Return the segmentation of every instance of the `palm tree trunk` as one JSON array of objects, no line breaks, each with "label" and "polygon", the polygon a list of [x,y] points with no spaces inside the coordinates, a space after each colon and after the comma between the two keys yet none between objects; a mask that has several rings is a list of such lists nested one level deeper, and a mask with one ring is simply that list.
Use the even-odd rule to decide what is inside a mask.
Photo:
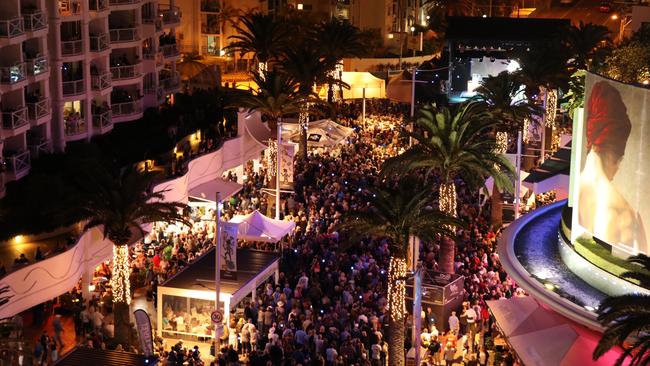
[{"label": "palm tree trunk", "polygon": [[502,218],[503,214],[503,205],[501,195],[495,184],[491,197],[491,223],[493,228],[497,228],[502,226],[503,222]]},{"label": "palm tree trunk", "polygon": [[309,121],[308,106],[305,106],[300,113],[299,120],[300,142],[300,147],[299,145],[300,152],[300,156],[303,161],[307,161],[307,152],[308,144],[307,137],[309,125]]},{"label": "palm tree trunk", "polygon": [[404,366],[405,362],[405,320],[406,308],[405,300],[406,292],[405,281],[407,266],[404,258],[396,257],[391,257],[389,267],[388,282],[389,280],[388,289],[389,319],[390,332],[388,341],[389,361],[389,366]]},{"label": "palm tree trunk", "polygon": [[126,349],[129,345],[130,320],[129,313],[129,305],[131,300],[130,281],[130,265],[129,260],[128,245],[124,244],[115,244],[113,248],[113,255],[112,270],[111,285],[113,293],[113,305],[115,325],[115,339],[117,343],[122,344]]},{"label": "palm tree trunk", "polygon": [[[450,182],[441,183],[439,190],[439,210],[445,213],[451,217],[457,217],[457,200],[455,186],[453,180]],[[441,242],[439,256],[439,267],[442,272],[450,273],[454,273],[455,242],[453,238],[445,236]]]}]

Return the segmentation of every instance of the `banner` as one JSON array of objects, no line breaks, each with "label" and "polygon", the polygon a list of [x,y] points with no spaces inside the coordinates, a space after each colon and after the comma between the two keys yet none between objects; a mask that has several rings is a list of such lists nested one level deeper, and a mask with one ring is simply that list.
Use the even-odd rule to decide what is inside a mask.
[{"label": "banner", "polygon": [[294,144],[290,143],[283,143],[280,150],[281,165],[280,180],[280,187],[283,189],[288,189],[293,190],[294,174],[294,158],[296,149]]},{"label": "banner", "polygon": [[237,277],[237,247],[238,225],[237,223],[225,222],[221,222],[221,278],[235,280]]},{"label": "banner", "polygon": [[136,325],[140,342],[141,349],[143,353],[147,358],[153,355],[153,340],[152,329],[150,319],[148,315],[144,309],[138,309],[134,311],[134,316],[136,321]]}]

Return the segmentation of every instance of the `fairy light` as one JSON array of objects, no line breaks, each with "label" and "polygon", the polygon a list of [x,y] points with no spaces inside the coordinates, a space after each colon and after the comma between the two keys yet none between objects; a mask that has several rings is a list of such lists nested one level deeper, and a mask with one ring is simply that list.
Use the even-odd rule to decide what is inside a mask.
[{"label": "fairy light", "polygon": [[270,177],[275,177],[275,170],[277,154],[277,144],[275,140],[271,139],[269,139],[268,145],[267,164],[267,176],[271,179]]},{"label": "fairy light", "polygon": [[508,142],[508,136],[507,132],[497,132],[495,138],[496,136],[496,145],[495,152],[498,154],[504,154],[507,152]]},{"label": "fairy light", "polygon": [[129,305],[131,301],[130,286],[130,270],[128,249],[128,245],[114,245],[113,248],[112,274],[111,281],[111,286],[113,293],[113,302],[123,302]]},{"label": "fairy light", "polygon": [[444,183],[440,185],[439,192],[440,193],[439,206],[440,211],[445,213],[453,217],[457,217],[456,206],[457,208],[456,196],[456,192],[454,182],[450,183]]},{"label": "fairy light", "polygon": [[545,112],[545,125],[553,129],[555,128],[555,124],[557,104],[557,91],[553,89],[547,90],[547,96]]},{"label": "fairy light", "polygon": [[259,62],[258,65],[258,70],[260,75],[263,81],[265,78],[266,74],[268,70],[268,66],[266,62]]},{"label": "fairy light", "polygon": [[530,126],[530,119],[528,118],[524,118],[523,123],[523,141],[525,144],[529,143],[529,137],[528,133]]},{"label": "fairy light", "polygon": [[308,130],[309,126],[309,112],[310,103],[306,103],[305,107],[302,109],[299,115],[299,120],[298,120],[300,128],[301,128],[306,131]]},{"label": "fairy light", "polygon": [[406,262],[403,258],[391,257],[388,274],[388,301],[391,318],[395,322],[403,320],[406,312],[406,306],[405,302],[406,288],[405,284],[407,272],[407,266]]}]

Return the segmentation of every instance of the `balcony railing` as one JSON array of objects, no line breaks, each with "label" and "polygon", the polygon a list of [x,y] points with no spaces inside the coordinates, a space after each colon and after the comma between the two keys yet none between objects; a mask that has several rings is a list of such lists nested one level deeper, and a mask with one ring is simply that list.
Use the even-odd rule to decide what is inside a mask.
[{"label": "balcony railing", "polygon": [[73,119],[69,120],[66,120],[65,123],[65,132],[64,132],[66,137],[70,137],[86,133],[86,126],[85,122],[81,119],[77,119],[71,120]]},{"label": "balcony railing", "polygon": [[150,48],[143,48],[143,58],[145,59],[152,60],[156,58],[156,55],[159,53],[152,47],[148,47]]},{"label": "balcony railing", "polygon": [[92,75],[91,78],[91,86],[92,90],[100,91],[108,88],[111,87],[112,76],[112,72],[104,72],[104,73],[97,75]]},{"label": "balcony railing", "polygon": [[11,19],[0,20],[0,38],[10,38],[18,36],[24,34],[24,22],[23,18],[17,16]]},{"label": "balcony railing", "polygon": [[47,26],[47,18],[45,13],[39,11],[31,14],[27,14],[23,16],[24,20],[24,27],[26,31],[36,31],[41,29],[45,29]]},{"label": "balcony railing", "polygon": [[175,74],[166,78],[162,79],[159,80],[159,88],[165,93],[167,93],[176,89],[180,86],[180,77],[178,72],[175,73]]},{"label": "balcony railing", "polygon": [[121,28],[119,29],[109,29],[110,35],[110,42],[113,43],[130,42],[139,40],[138,28]]},{"label": "balcony railing", "polygon": [[63,56],[70,56],[82,54],[84,52],[83,47],[83,42],[80,38],[79,40],[61,41],[61,52]]},{"label": "balcony railing", "polygon": [[78,15],[81,14],[81,0],[59,0],[59,13],[64,16]]},{"label": "balcony railing", "polygon": [[36,158],[43,154],[48,154],[52,152],[52,146],[51,141],[46,140],[32,143],[28,143],[28,148],[30,152],[31,157]]},{"label": "balcony railing", "polygon": [[50,106],[48,98],[45,98],[33,103],[26,103],[28,112],[28,119],[31,121],[35,121],[50,114]]},{"label": "balcony railing", "polygon": [[14,130],[23,126],[29,123],[26,117],[26,113],[27,109],[26,107],[21,107],[13,111],[2,111],[2,128],[6,130]]},{"label": "balcony railing", "polygon": [[110,46],[109,37],[108,33],[103,33],[101,34],[95,35],[91,35],[90,38],[90,48],[91,52],[100,52],[109,49]]},{"label": "balcony railing", "polygon": [[127,116],[139,113],[142,111],[142,104],[140,99],[134,101],[121,103],[113,104],[111,106],[113,117]]},{"label": "balcony railing", "polygon": [[7,171],[15,176],[19,176],[29,170],[31,166],[30,153],[28,150],[18,152],[6,154],[5,160],[7,167]]},{"label": "balcony railing", "polygon": [[25,63],[19,63],[17,65],[11,66],[0,67],[0,83],[5,84],[14,84],[19,82],[25,79]]},{"label": "balcony railing", "polygon": [[168,45],[164,45],[160,46],[160,49],[164,57],[174,57],[180,55],[180,53],[176,44],[166,44]]},{"label": "balcony railing", "polygon": [[140,3],[141,0],[110,0],[110,5],[121,5],[136,4]]},{"label": "balcony railing", "polygon": [[48,62],[47,57],[43,56],[37,58],[31,59],[26,61],[27,74],[31,76],[37,76],[44,73],[48,71]]},{"label": "balcony railing", "polygon": [[108,0],[89,0],[89,9],[90,11],[99,12],[103,11],[108,10],[108,6],[109,4]]},{"label": "balcony railing", "polygon": [[111,111],[103,111],[105,112],[93,114],[92,119],[93,127],[98,129],[100,130],[104,130],[111,127],[113,123],[112,120]]},{"label": "balcony railing", "polygon": [[78,95],[84,93],[85,89],[85,84],[83,79],[72,81],[67,81],[62,83],[63,95],[66,96],[71,96]]},{"label": "balcony railing", "polygon": [[176,6],[162,5],[158,6],[159,13],[162,19],[163,24],[166,25],[180,23],[181,15],[180,9]]},{"label": "balcony railing", "polygon": [[140,64],[120,66],[112,67],[110,68],[112,75],[112,80],[129,79],[134,78],[140,76]]}]

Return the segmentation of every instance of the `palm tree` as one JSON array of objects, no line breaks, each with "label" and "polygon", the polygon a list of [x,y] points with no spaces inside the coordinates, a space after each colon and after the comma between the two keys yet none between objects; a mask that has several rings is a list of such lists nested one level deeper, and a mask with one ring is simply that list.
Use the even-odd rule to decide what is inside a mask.
[{"label": "palm tree", "polygon": [[155,175],[150,173],[141,173],[133,169],[127,169],[118,174],[114,175],[103,169],[97,168],[92,174],[88,174],[83,180],[84,202],[81,208],[87,216],[86,230],[99,226],[103,232],[104,237],[109,239],[114,245],[113,252],[111,285],[113,297],[115,320],[115,338],[119,344],[127,345],[129,340],[129,309],[128,305],[131,301],[130,276],[129,244],[145,235],[140,225],[157,222],[177,222],[190,224],[183,216],[182,210],[186,208],[185,204],[174,202],[163,202],[165,192],[152,192],[152,185]]},{"label": "palm tree", "polygon": [[404,365],[405,316],[406,312],[405,300],[407,269],[407,263],[406,259],[409,252],[409,240],[410,236],[416,236],[423,240],[432,241],[440,234],[450,234],[449,227],[459,222],[430,207],[431,197],[431,190],[410,176],[404,176],[396,183],[372,189],[373,195],[369,209],[355,211],[345,216],[342,220],[341,228],[353,234],[352,242],[355,235],[386,237],[390,239],[390,260],[388,276],[388,297],[390,334],[389,339],[389,365],[399,366]]},{"label": "palm tree", "polygon": [[601,64],[605,59],[611,49],[612,43],[610,36],[611,33],[606,26],[590,23],[584,24],[581,20],[578,26],[571,25],[566,35],[566,43],[571,55],[570,65],[573,71],[582,70],[590,70],[592,66]]},{"label": "palm tree", "polygon": [[280,56],[281,51],[286,44],[289,33],[289,29],[283,21],[274,19],[273,15],[269,15],[258,12],[251,12],[240,18],[240,23],[233,26],[236,34],[227,38],[232,41],[225,49],[228,52],[239,52],[241,57],[247,53],[253,53],[260,69],[264,72],[268,70],[268,62]]},{"label": "palm tree", "polygon": [[[496,187],[503,191],[512,191],[512,183],[505,172],[513,172],[513,167],[503,155],[495,152],[496,143],[494,138],[490,138],[488,134],[498,123],[487,110],[487,104],[474,101],[461,104],[453,112],[446,108],[437,111],[431,104],[420,109],[416,122],[425,133],[407,133],[418,142],[401,154],[385,161],[382,170],[383,175],[401,173],[419,169],[427,169],[427,176],[437,172],[440,178],[439,195],[439,210],[453,217],[457,217],[457,200],[454,179],[459,175],[469,186],[477,188],[483,186],[485,177],[493,176]],[[439,266],[443,272],[453,273],[453,267],[455,244],[449,237],[441,242]]]},{"label": "palm tree", "polygon": [[538,44],[516,55],[520,65],[519,76],[526,87],[526,95],[530,100],[534,100],[538,93],[541,86],[547,89],[556,89],[560,88],[565,90],[571,74],[568,67],[569,53],[568,49],[563,45],[557,42],[549,42]]},{"label": "palm tree", "polygon": [[196,52],[191,52],[193,53],[183,54],[181,59],[177,64],[177,70],[181,76],[182,80],[187,81],[187,88],[189,93],[193,92],[192,91],[192,80],[206,70],[208,66],[202,62],[203,58],[200,54]]},{"label": "palm tree", "polygon": [[[518,75],[504,71],[496,76],[491,76],[481,81],[480,86],[476,89],[477,99],[487,104],[497,123],[495,130],[496,136],[502,135],[504,137],[500,142],[498,138],[497,143],[504,141],[506,146],[498,146],[498,152],[505,153],[507,148],[508,132],[514,132],[523,130],[524,119],[531,121],[536,121],[532,116],[541,114],[541,110],[536,104],[532,103],[525,96],[522,82]],[[491,205],[491,221],[493,226],[499,227],[502,223],[502,203],[500,191],[493,186]]]},{"label": "palm tree", "polygon": [[309,123],[309,104],[315,102],[319,102],[318,97],[314,90],[315,85],[327,82],[334,83],[328,72],[332,69],[333,65],[328,58],[323,57],[319,49],[315,47],[309,38],[303,43],[285,50],[285,55],[282,65],[282,69],[294,79],[299,84],[298,92],[303,101],[301,108],[299,117],[300,127],[300,148],[302,159],[307,159],[307,131]]},{"label": "palm tree", "polygon": [[[330,72],[335,72],[336,66],[341,63],[344,58],[351,57],[361,57],[367,53],[368,48],[362,41],[361,33],[359,29],[348,21],[335,18],[320,23],[316,29],[315,36],[316,44],[328,65],[331,65]],[[334,81],[341,75],[333,75],[333,80],[328,85],[328,103],[333,102],[334,92]]]},{"label": "palm tree", "polygon": [[[612,348],[616,346],[622,346],[626,340],[630,339],[631,347],[624,347],[624,352],[616,361],[615,366],[621,366],[627,357],[631,357],[629,366],[640,366],[650,364],[650,319],[650,295],[636,293],[619,296],[608,297],[600,305],[598,309],[598,319],[606,329],[593,353],[594,360],[599,358]],[[647,273],[650,269],[650,258],[642,253],[628,258],[630,262],[640,265],[647,272],[625,272],[621,276],[625,278],[636,280],[645,288],[650,288],[650,277]]]}]

